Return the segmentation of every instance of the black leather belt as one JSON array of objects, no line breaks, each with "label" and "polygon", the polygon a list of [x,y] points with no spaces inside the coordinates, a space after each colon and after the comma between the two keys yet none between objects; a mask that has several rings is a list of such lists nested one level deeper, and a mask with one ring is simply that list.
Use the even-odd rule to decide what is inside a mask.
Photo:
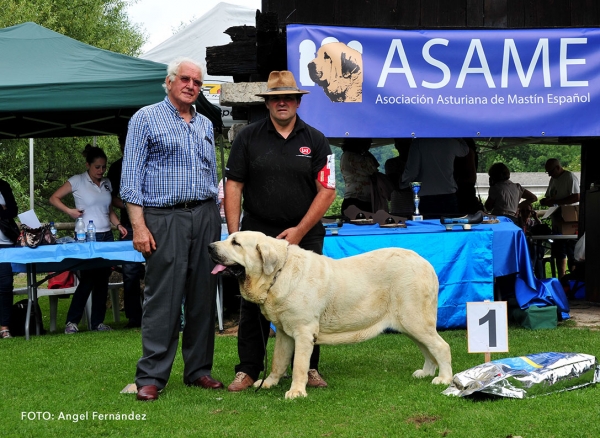
[{"label": "black leather belt", "polygon": [[191,209],[204,204],[210,201],[214,201],[213,197],[205,200],[200,200],[188,201],[176,204],[172,206],[162,207],[155,207],[153,208],[168,209]]}]

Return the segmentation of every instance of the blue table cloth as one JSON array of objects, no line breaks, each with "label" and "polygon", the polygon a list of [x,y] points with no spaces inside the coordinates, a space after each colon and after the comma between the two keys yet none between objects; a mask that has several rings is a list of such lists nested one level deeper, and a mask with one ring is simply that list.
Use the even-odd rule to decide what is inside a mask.
[{"label": "blue table cloth", "polygon": [[407,221],[407,228],[382,228],[378,225],[359,225],[345,224],[337,230],[328,229],[324,247],[324,254],[333,258],[341,258],[385,247],[396,247],[410,249],[418,253],[432,264],[438,276],[440,287],[438,302],[438,329],[466,328],[466,303],[487,300],[493,301],[494,277],[517,273],[522,288],[535,292],[536,284],[529,258],[525,234],[509,220],[505,218],[499,218],[500,223],[473,225],[471,230],[463,230],[459,226],[448,232],[438,219],[415,222]]},{"label": "blue table cloth", "polygon": [[41,322],[37,310],[37,288],[40,282],[36,278],[36,272],[58,272],[69,270],[88,269],[107,266],[111,266],[128,262],[145,262],[142,254],[133,249],[133,241],[117,241],[113,242],[98,242],[44,245],[32,249],[27,247],[7,248],[0,251],[0,263],[12,263],[13,272],[27,272],[28,301],[27,314],[25,325],[25,338],[30,339],[29,326],[32,307],[36,315],[36,333],[40,332]]},{"label": "blue table cloth", "polygon": [[27,272],[27,265],[34,265],[37,272],[45,272],[62,271],[72,269],[85,269],[122,264],[126,262],[145,262],[142,254],[134,249],[132,241],[117,241],[113,242],[98,242],[44,245],[34,248],[23,247],[3,249],[0,253],[0,262],[11,262],[14,272]]}]

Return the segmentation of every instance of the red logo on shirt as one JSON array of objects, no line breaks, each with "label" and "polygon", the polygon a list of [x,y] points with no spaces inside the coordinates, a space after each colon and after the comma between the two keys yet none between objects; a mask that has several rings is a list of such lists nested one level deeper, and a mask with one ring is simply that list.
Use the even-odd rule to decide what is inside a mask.
[{"label": "red logo on shirt", "polygon": [[299,152],[304,155],[307,155],[311,153],[311,149],[309,147],[305,146],[300,148],[299,147]]}]

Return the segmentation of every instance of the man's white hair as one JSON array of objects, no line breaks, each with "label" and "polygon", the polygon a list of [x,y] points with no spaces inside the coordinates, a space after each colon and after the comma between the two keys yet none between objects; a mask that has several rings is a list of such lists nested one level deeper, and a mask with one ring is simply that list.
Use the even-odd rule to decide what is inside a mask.
[{"label": "man's white hair", "polygon": [[[172,83],[179,71],[181,64],[191,64],[197,67],[201,72],[201,79],[203,82],[206,74],[206,69],[203,63],[197,61],[191,58],[185,57],[179,57],[169,63],[167,67],[167,75]],[[166,93],[169,94],[165,82],[162,85]]]}]

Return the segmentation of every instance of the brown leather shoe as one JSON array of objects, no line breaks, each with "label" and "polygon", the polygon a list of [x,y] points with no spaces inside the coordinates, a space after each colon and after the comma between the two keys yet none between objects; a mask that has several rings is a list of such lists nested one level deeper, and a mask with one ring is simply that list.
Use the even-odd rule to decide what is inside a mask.
[{"label": "brown leather shoe", "polygon": [[254,380],[250,376],[243,372],[237,372],[233,382],[229,385],[227,389],[231,392],[239,392],[244,390],[250,387],[254,384]]},{"label": "brown leather shoe", "polygon": [[315,369],[310,369],[308,372],[308,378],[307,385],[308,387],[323,388],[328,386],[328,385],[320,375],[318,371]]},{"label": "brown leather shoe", "polygon": [[153,401],[157,400],[159,396],[158,393],[158,389],[156,385],[146,385],[139,388],[138,387],[137,400],[144,401]]},{"label": "brown leather shoe", "polygon": [[207,389],[224,389],[223,383],[218,381],[214,379],[209,375],[205,375],[200,377],[189,385],[192,386],[201,387]]}]

